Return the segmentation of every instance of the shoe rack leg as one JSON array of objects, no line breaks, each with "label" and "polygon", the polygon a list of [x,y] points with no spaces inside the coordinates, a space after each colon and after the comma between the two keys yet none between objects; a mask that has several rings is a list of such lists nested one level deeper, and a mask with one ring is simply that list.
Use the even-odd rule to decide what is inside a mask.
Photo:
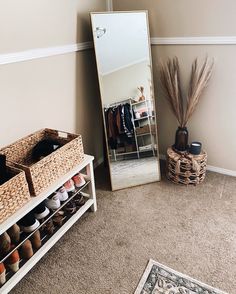
[{"label": "shoe rack leg", "polygon": [[91,207],[91,209],[94,213],[97,209],[96,194],[95,185],[94,172],[93,167],[93,163],[91,162],[86,166],[86,170],[87,174],[89,177],[91,181],[89,184],[89,191],[91,199],[95,200],[94,201],[94,203]]}]

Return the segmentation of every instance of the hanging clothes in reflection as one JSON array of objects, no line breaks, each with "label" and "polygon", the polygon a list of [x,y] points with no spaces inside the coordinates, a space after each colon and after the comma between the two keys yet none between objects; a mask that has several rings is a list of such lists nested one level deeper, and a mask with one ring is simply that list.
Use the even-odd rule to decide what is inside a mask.
[{"label": "hanging clothes in reflection", "polygon": [[129,103],[124,103],[126,104],[122,104],[107,108],[105,108],[105,116],[106,124],[108,139],[108,143],[111,149],[117,149],[119,143],[133,144],[134,130],[133,121],[133,117],[131,111],[131,107]]}]

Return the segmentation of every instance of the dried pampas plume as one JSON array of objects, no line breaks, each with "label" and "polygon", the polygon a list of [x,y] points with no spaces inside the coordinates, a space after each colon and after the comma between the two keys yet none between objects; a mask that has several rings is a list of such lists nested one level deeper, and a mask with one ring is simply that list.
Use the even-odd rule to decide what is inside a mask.
[{"label": "dried pampas plume", "polygon": [[191,116],[196,108],[203,90],[207,87],[213,70],[214,61],[209,62],[208,58],[206,58],[203,64],[200,67],[196,58],[194,62],[193,61],[188,94],[186,100],[186,108],[184,111],[184,101],[181,88],[180,75],[179,62],[177,56],[172,59],[168,59],[166,63],[160,63],[160,79],[172,111],[178,121],[180,127],[185,127]]}]

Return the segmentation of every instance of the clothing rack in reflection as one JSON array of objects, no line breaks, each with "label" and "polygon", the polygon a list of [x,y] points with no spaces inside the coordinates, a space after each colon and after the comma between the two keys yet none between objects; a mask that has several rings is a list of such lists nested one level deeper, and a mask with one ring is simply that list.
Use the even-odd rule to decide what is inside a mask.
[{"label": "clothing rack in reflection", "polygon": [[134,99],[128,98],[128,99],[122,100],[118,102],[114,102],[110,104],[105,105],[104,108],[105,109],[111,108],[112,107],[116,107],[123,104],[128,103],[131,105],[132,105],[131,101]]},{"label": "clothing rack in reflection", "polygon": [[[149,107],[147,102],[152,100],[145,100],[137,102],[136,103],[134,99],[130,98],[123,100],[105,105],[104,107],[104,111],[108,110],[110,108],[114,107],[114,108],[119,106],[123,104],[129,103],[131,111],[133,127],[133,133],[135,144],[136,151],[122,152],[117,153],[115,149],[108,148],[111,150],[111,155],[109,152],[109,157],[110,157],[115,161],[117,161],[117,156],[122,156],[137,155],[137,158],[140,159],[142,153],[151,152],[152,152],[152,156],[156,156],[156,148],[151,127],[151,118],[155,119],[155,115],[148,115],[145,117],[140,117],[140,119],[135,118],[133,112],[135,106],[135,109],[138,104],[145,103],[145,107],[148,109]],[[138,122],[138,123],[140,127],[140,121],[143,120],[147,120],[149,128],[149,132],[148,132],[144,134],[137,134],[136,129],[135,122]],[[143,136],[147,136],[148,135],[152,136],[151,137],[151,143],[147,149],[140,150],[140,146],[138,140],[138,138],[142,137],[142,142],[144,142]]]}]

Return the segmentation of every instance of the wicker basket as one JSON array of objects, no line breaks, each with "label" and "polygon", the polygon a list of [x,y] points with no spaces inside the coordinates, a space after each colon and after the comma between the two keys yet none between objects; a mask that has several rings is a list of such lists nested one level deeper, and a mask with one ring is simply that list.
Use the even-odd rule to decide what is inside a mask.
[{"label": "wicker basket", "polygon": [[206,168],[207,156],[206,152],[204,151],[199,155],[193,155],[186,152],[175,152],[172,148],[168,148],[167,153],[167,178],[173,182],[176,183],[188,185],[196,185],[200,183],[204,180],[206,172]]},{"label": "wicker basket", "polygon": [[[84,159],[84,154],[81,134],[77,135],[50,129],[43,129],[32,134],[0,150],[0,152],[6,155],[8,160],[17,167],[25,171],[31,194],[36,195],[40,194],[45,189],[48,187],[61,176],[67,173]],[[41,160],[37,162],[32,162],[32,150],[35,145],[42,140],[50,138],[58,140],[63,146]]]},{"label": "wicker basket", "polygon": [[27,202],[30,200],[30,195],[29,190],[24,171],[18,169],[13,167],[8,166],[7,169],[8,173],[12,175],[12,178],[5,183],[1,185],[0,186],[0,223],[1,223],[9,217],[25,204]]},{"label": "wicker basket", "polygon": [[[137,135],[145,134],[150,132],[150,126],[148,125],[144,125],[144,126],[136,128],[136,131]],[[156,131],[155,128],[155,125],[151,125],[151,131],[153,135]]]}]

